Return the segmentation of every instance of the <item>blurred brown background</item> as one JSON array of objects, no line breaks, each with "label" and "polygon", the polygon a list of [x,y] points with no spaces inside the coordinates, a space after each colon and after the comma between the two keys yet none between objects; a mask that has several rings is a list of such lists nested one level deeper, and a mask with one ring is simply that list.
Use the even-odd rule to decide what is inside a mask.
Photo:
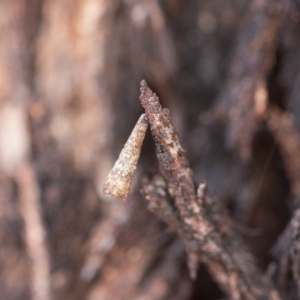
[{"label": "blurred brown background", "polygon": [[[291,217],[294,202],[300,190],[299,170],[300,162],[298,133],[300,129],[300,3],[295,0],[280,1],[262,0],[200,0],[0,0],[0,299],[69,300],[83,299],[92,300],[169,300],[220,299],[224,297],[204,268],[200,268],[195,283],[189,279],[183,247],[157,218],[147,211],[146,204],[139,192],[141,179],[148,172],[155,172],[157,167],[153,142],[147,135],[130,197],[126,202],[104,196],[101,191],[102,184],[143,109],[138,101],[140,80],[145,79],[160,98],[163,105],[171,110],[172,118],[188,157],[197,182],[207,181],[210,192],[226,205],[263,270],[273,259],[269,252]],[[285,128],[284,134],[280,134],[280,128]]]}]

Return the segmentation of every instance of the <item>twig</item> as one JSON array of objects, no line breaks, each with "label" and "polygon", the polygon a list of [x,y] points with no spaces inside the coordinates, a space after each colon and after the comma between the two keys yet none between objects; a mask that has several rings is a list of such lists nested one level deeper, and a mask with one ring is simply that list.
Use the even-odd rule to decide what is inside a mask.
[{"label": "twig", "polygon": [[242,158],[247,159],[251,156],[251,144],[254,135],[267,107],[268,95],[266,78],[274,64],[276,49],[276,41],[279,21],[278,18],[279,9],[275,2],[272,7],[273,13],[270,13],[271,4],[271,0],[263,0],[261,1],[250,1],[245,18],[244,26],[241,29],[237,39],[235,49],[229,66],[228,77],[221,92],[217,104],[216,110],[219,115],[225,116],[227,125],[227,134],[226,141],[228,146],[238,150]]},{"label": "twig", "polygon": [[295,121],[292,113],[284,112],[280,111],[279,109],[274,107],[269,109],[266,116],[267,124],[270,130],[273,134],[283,155],[282,155],[286,170],[288,176],[291,181],[292,185],[292,191],[295,197],[300,195],[300,138],[295,125]]},{"label": "twig", "polygon": [[31,284],[32,300],[50,300],[51,298],[50,262],[48,250],[46,244],[46,232],[42,221],[40,201],[40,193],[37,181],[33,168],[26,160],[20,167],[17,173],[16,178],[19,190],[20,204],[25,226],[25,239],[28,251],[28,255],[31,261],[31,272],[32,270]]},{"label": "twig", "polygon": [[[284,290],[288,289],[289,291],[292,290],[300,297],[300,241],[299,233],[300,229],[300,208],[298,207],[294,212],[293,216],[291,220],[287,226],[285,230],[278,240],[272,252],[278,261],[277,280],[280,287]],[[292,275],[293,280],[292,282],[289,275]]]},{"label": "twig", "polygon": [[247,300],[262,299],[281,299],[278,292],[274,289],[269,279],[263,276],[257,267],[251,254],[246,251],[244,246],[230,219],[221,205],[206,194],[206,185],[201,184],[197,192],[192,176],[192,172],[184,155],[184,151],[180,145],[178,136],[171,122],[169,111],[161,107],[158,97],[148,88],[146,81],[141,81],[141,104],[145,109],[147,117],[156,146],[156,152],[159,163],[160,171],[163,177],[154,177],[152,181],[144,183],[143,192],[150,204],[150,209],[166,222],[176,232],[183,242],[189,257],[191,276],[195,276],[195,270],[198,260],[205,264],[214,278],[225,293],[234,300],[243,299]]},{"label": "twig", "polygon": [[[274,107],[268,109],[266,117],[268,127],[273,134],[276,141],[281,152],[286,171],[291,183],[292,194],[296,198],[295,203],[295,209],[292,217],[281,236],[278,239],[272,252],[278,264],[278,268],[276,271],[278,285],[285,291],[291,292],[297,294],[300,298],[300,265],[299,261],[300,257],[300,239],[299,235],[300,225],[300,208],[299,204],[300,186],[300,138],[295,125],[295,120],[293,114],[288,112],[284,112]],[[292,281],[290,275],[292,275]]]}]

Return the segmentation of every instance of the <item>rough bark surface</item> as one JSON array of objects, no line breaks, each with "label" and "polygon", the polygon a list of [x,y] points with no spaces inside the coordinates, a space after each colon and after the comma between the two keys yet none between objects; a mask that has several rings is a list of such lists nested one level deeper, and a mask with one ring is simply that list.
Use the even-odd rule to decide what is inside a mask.
[{"label": "rough bark surface", "polygon": [[[188,255],[191,277],[195,279],[197,265],[200,261],[205,264],[227,296],[233,299],[281,299],[278,293],[267,278],[262,275],[255,264],[254,259],[246,250],[227,213],[218,202],[209,197],[206,193],[206,184],[200,185],[197,193],[194,183],[192,173],[179,141],[178,135],[171,122],[169,111],[162,107],[156,94],[151,91],[146,82],[142,80],[140,100],[145,110],[156,147],[156,153],[159,163],[161,173],[166,181],[165,188],[163,180],[158,178],[153,183],[149,182],[144,187],[144,193],[151,206],[152,211],[158,210],[157,213],[163,220],[167,222],[183,241]],[[159,210],[166,205],[166,212]],[[173,199],[171,203],[168,195]],[[167,215],[167,220],[163,218]]]}]

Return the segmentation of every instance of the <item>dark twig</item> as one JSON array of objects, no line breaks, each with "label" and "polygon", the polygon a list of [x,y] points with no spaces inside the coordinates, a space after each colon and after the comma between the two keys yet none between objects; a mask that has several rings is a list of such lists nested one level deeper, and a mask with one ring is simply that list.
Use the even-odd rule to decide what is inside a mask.
[{"label": "dark twig", "polygon": [[[293,196],[296,197],[295,206],[296,206],[291,219],[281,236],[279,238],[273,250],[273,255],[278,262],[277,279],[279,286],[285,291],[296,294],[300,297],[300,238],[299,234],[300,230],[300,208],[299,204],[300,186],[300,138],[296,129],[294,117],[292,113],[284,112],[274,107],[270,107],[266,116],[266,118],[268,127],[273,134],[276,141],[281,152],[286,171],[291,183],[291,188]],[[292,276],[293,280],[291,280],[290,275]]]},{"label": "dark twig", "polygon": [[146,82],[142,81],[140,98],[142,105],[145,109],[147,117],[156,146],[156,152],[162,177],[155,177],[150,181],[144,183],[143,192],[149,203],[150,209],[168,224],[172,230],[176,232],[184,244],[189,258],[189,266],[192,277],[194,278],[198,260],[206,265],[213,277],[226,294],[232,299],[245,299],[249,300],[260,299],[281,299],[278,292],[274,289],[269,279],[263,276],[257,267],[251,254],[246,251],[244,246],[230,219],[221,205],[206,194],[206,185],[202,184],[197,190],[193,180],[192,174],[175,130],[171,123],[169,111],[161,107],[158,97],[149,88]]},{"label": "dark twig", "polygon": [[240,30],[236,43],[235,49],[229,66],[228,77],[217,101],[216,112],[226,118],[227,128],[227,132],[226,141],[228,146],[238,150],[242,158],[247,159],[251,156],[251,145],[253,137],[264,114],[267,106],[268,95],[266,78],[270,72],[274,63],[276,51],[276,41],[278,30],[279,19],[278,18],[279,8],[276,2],[272,3],[268,0],[261,1],[250,1],[244,23]]},{"label": "dark twig", "polygon": [[[300,208],[298,207],[294,212],[293,216],[291,220],[287,226],[285,230],[278,240],[273,250],[273,255],[277,258],[278,262],[277,278],[279,286],[284,290],[289,290],[289,294],[292,291],[300,297],[300,239],[299,235],[300,229]],[[290,275],[292,275],[293,281],[290,280]]]},{"label": "dark twig", "polygon": [[277,108],[269,108],[266,118],[268,127],[273,134],[277,142],[282,155],[287,174],[292,184],[292,191],[294,196],[298,197],[300,194],[300,138],[295,125],[295,121],[294,117],[292,113],[284,112],[281,111]]}]

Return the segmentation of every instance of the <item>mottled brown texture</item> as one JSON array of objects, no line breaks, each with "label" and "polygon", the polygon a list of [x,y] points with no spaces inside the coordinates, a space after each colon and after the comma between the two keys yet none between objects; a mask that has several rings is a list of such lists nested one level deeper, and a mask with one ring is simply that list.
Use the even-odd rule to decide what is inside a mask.
[{"label": "mottled brown texture", "polygon": [[130,136],[121,152],[119,156],[108,176],[106,181],[103,186],[103,192],[112,196],[118,198],[125,200],[127,198],[130,191],[132,179],[137,166],[138,161],[140,156],[141,149],[148,126],[148,125],[145,113],[139,119],[134,128]]},{"label": "mottled brown texture", "polygon": [[[245,238],[261,269],[269,263],[271,248],[292,214],[290,192],[293,181],[285,164],[286,153],[277,147],[269,159],[273,141],[280,142],[261,114],[253,116],[256,112],[263,112],[267,102],[279,107],[282,113],[293,112],[298,131],[300,127],[299,77],[300,51],[299,0],[278,1],[274,0],[200,0],[129,0],[0,0],[0,292],[0,300],[30,300],[41,282],[49,287],[34,296],[40,298],[48,292],[56,300],[136,300],[209,300],[226,298],[203,265],[198,269],[198,253],[191,250],[188,259],[193,282],[188,275],[185,246],[166,230],[166,225],[148,210],[139,192],[141,175],[157,169],[153,139],[147,133],[128,202],[103,195],[101,187],[142,111],[138,101],[140,80],[144,77],[161,98],[163,107],[168,107],[197,182],[208,181],[209,193],[226,205],[235,223],[260,234]],[[238,95],[229,107],[235,108],[221,125],[214,117],[212,108],[219,103],[226,92]],[[159,210],[171,219],[176,206],[170,196],[171,203],[157,203],[167,208]],[[257,82],[255,107],[248,105],[250,82]],[[288,266],[285,291],[296,290],[290,267],[293,263]],[[246,164],[236,154],[242,151],[253,154]],[[168,192],[166,181],[161,176],[160,193]],[[19,166],[28,161],[33,175]],[[246,148],[250,136],[255,142],[254,149]],[[41,261],[49,256],[49,273]],[[38,237],[44,236],[42,243],[30,238],[38,232]],[[217,226],[223,236],[228,230],[226,226]],[[231,70],[236,66],[241,68],[236,76]],[[209,211],[219,210],[221,206],[211,205]],[[213,213],[211,217],[215,223],[221,222]],[[270,59],[267,73],[264,63]],[[198,190],[202,195],[205,185]],[[279,30],[274,26],[278,20]],[[188,223],[180,228],[189,228]]]},{"label": "mottled brown texture", "polygon": [[145,109],[156,148],[156,153],[163,178],[156,177],[151,181],[144,184],[143,192],[149,203],[149,208],[168,224],[172,230],[176,232],[185,246],[189,259],[190,276],[195,277],[197,261],[200,261],[206,265],[215,280],[223,291],[232,299],[238,300],[243,299],[247,300],[264,299],[281,299],[278,293],[268,278],[262,275],[251,254],[247,251],[226,212],[218,202],[206,194],[206,185],[200,185],[197,193],[191,170],[185,157],[176,132],[171,122],[169,111],[161,107],[158,97],[151,91],[144,79],[141,83],[141,93],[140,100]]}]

